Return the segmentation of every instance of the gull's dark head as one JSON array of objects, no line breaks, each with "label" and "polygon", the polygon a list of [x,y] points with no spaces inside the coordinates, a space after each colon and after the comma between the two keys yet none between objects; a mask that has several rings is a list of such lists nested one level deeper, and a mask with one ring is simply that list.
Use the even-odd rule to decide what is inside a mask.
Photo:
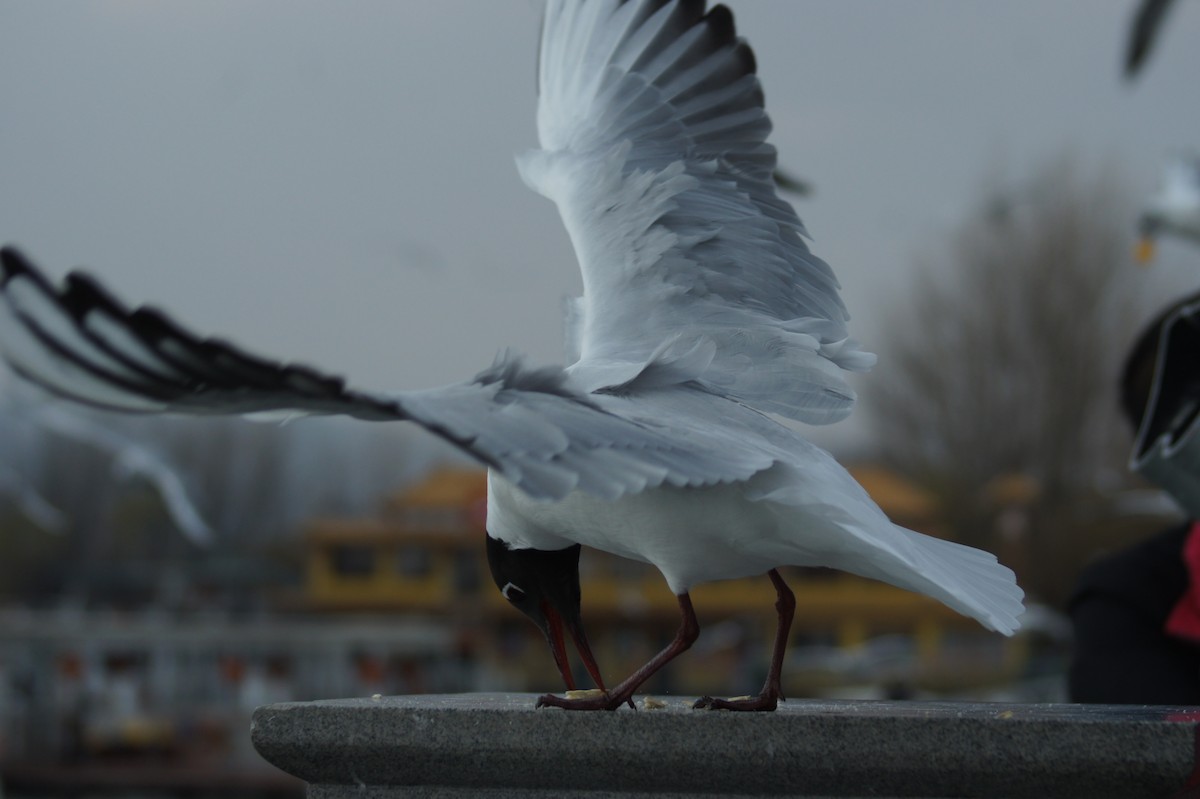
[{"label": "gull's dark head", "polygon": [[491,572],[497,587],[508,602],[531,619],[545,635],[556,664],[568,689],[575,689],[566,652],[563,629],[569,633],[587,670],[600,688],[604,686],[582,626],[580,614],[581,600],[579,573],[580,545],[575,545],[559,550],[513,549],[503,542],[487,535],[487,555]]}]

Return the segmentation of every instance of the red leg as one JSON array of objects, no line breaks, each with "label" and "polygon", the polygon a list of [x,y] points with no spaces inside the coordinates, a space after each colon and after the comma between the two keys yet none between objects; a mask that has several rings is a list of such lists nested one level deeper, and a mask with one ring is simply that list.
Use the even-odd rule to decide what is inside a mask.
[{"label": "red leg", "polygon": [[568,699],[551,694],[540,697],[537,703],[538,707],[549,706],[572,710],[614,710],[628,702],[632,707],[632,695],[643,683],[674,658],[691,647],[699,635],[699,627],[689,595],[685,593],[678,596],[682,618],[680,627],[671,643],[644,665],[613,689],[598,697],[582,699]]},{"label": "red leg", "polygon": [[747,711],[774,711],[777,706],[777,701],[785,699],[781,687],[781,674],[783,661],[795,609],[795,596],[782,579],[777,570],[771,569],[769,574],[777,593],[776,609],[778,621],[771,662],[767,678],[759,697],[741,700],[727,700],[704,697],[695,702],[695,708],[738,710]]}]

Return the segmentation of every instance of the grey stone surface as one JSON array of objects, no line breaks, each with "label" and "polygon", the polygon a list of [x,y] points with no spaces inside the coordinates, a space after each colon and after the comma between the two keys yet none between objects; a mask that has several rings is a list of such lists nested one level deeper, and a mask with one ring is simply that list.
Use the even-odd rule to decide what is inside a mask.
[{"label": "grey stone surface", "polygon": [[355,699],[269,705],[255,711],[253,744],[268,761],[310,783],[310,796],[331,799],[355,797],[584,796],[591,798],[636,794],[733,796],[1108,797],[1174,796],[1183,788],[1193,770],[1200,708],[1117,706],[979,704],[935,702],[789,701],[776,713],[752,714],[690,710],[690,700],[670,697],[667,709],[576,714],[555,709],[534,710],[535,695],[472,694]]}]

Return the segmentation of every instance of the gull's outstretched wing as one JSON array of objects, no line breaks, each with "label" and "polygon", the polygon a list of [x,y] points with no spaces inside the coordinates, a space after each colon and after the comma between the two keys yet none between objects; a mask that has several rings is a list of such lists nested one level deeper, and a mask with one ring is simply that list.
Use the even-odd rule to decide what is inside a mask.
[{"label": "gull's outstretched wing", "polygon": [[0,352],[17,372],[53,393],[98,407],[131,412],[177,412],[195,414],[340,414],[367,420],[416,422],[491,468],[535,498],[560,498],[576,488],[608,499],[662,484],[693,486],[740,480],[772,465],[772,458],[748,446],[739,446],[734,433],[694,429],[682,438],[654,423],[615,415],[586,394],[573,390],[562,368],[525,369],[514,358],[502,358],[472,381],[436,389],[382,394],[352,390],[342,380],[306,367],[280,364],[245,352],[231,344],[191,334],[157,310],[128,309],[91,278],[75,272],[58,289],[14,248],[0,249]]},{"label": "gull's outstretched wing", "polygon": [[569,307],[569,327],[576,339],[568,345],[584,361],[643,362],[670,338],[684,347],[707,341],[715,345],[715,356],[699,382],[760,409],[811,423],[833,422],[848,413],[855,397],[843,380],[842,369],[867,369],[874,360],[847,337],[847,316],[833,272],[804,244],[804,228],[791,206],[777,196],[772,176],[776,166],[776,151],[766,140],[770,127],[751,49],[737,37],[729,10],[690,0],[551,0],[546,8],[540,52],[538,126],[541,149],[522,155],[517,161],[527,184],[556,202],[575,249],[583,275],[584,294]]}]

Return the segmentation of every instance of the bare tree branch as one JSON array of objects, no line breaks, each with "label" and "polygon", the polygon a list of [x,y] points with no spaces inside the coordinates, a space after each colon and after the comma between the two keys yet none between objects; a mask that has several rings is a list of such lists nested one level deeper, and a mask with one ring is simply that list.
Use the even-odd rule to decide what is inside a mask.
[{"label": "bare tree branch", "polygon": [[916,478],[941,498],[944,514],[962,541],[1004,550],[997,538],[995,486],[999,479],[1018,477],[1034,488],[1027,508],[1029,551],[1055,546],[1060,530],[1097,509],[1102,488],[1124,480],[1130,433],[1116,410],[1116,375],[1137,324],[1145,316],[1138,271],[1130,266],[1132,205],[1122,182],[1109,173],[1085,177],[1070,160],[1060,158],[1019,189],[993,195],[982,213],[966,220],[940,251],[924,258],[910,297],[893,308],[888,338],[865,398],[878,422],[877,443],[885,461]]}]

